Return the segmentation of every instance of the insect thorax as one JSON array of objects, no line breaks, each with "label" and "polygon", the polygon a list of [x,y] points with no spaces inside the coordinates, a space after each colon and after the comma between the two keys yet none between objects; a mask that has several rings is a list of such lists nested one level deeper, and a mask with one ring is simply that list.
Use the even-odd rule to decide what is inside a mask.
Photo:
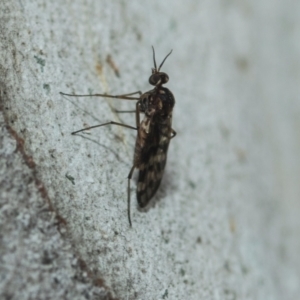
[{"label": "insect thorax", "polygon": [[154,118],[157,122],[161,118],[163,119],[169,116],[172,111],[175,104],[175,100],[172,93],[169,89],[159,86],[161,87],[156,87],[152,90],[145,93],[141,96],[140,105],[140,111],[144,113],[147,117]]},{"label": "insect thorax", "polygon": [[172,127],[171,129],[172,121],[172,112],[175,102],[174,96],[167,88],[161,87],[157,87],[152,90],[145,93],[141,96],[140,105],[140,111],[145,113],[145,115],[139,126],[135,149],[134,160],[135,166],[141,170],[143,166],[149,164],[150,157],[156,156],[158,151],[162,151],[166,152],[168,147],[169,141],[171,137]]}]

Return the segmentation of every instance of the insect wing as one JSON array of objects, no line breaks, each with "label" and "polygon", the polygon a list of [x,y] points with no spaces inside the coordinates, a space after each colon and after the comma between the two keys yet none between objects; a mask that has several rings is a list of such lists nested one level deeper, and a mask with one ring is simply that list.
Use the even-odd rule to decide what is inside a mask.
[{"label": "insect wing", "polygon": [[147,139],[145,145],[149,145],[148,147],[144,147],[141,152],[141,161],[139,174],[138,178],[137,195],[137,200],[141,208],[145,207],[156,192],[160,185],[163,175],[166,163],[167,157],[167,153],[170,140],[171,128],[171,118],[169,118],[166,124],[162,124],[158,122],[153,121],[150,132],[148,134]]}]

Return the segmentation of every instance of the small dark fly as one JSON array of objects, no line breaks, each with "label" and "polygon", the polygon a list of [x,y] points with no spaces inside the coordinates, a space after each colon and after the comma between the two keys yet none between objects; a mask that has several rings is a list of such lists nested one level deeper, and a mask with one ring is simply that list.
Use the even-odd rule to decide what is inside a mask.
[{"label": "small dark fly", "polygon": [[[136,127],[112,121],[102,124],[93,126],[72,132],[73,135],[83,131],[98,127],[109,125],[117,125],[132,129],[137,130],[137,134],[133,161],[133,165],[128,175],[128,185],[127,189],[128,205],[128,218],[130,226],[132,226],[130,214],[130,181],[135,169],[139,170],[137,189],[137,200],[140,207],[143,208],[147,206],[159,187],[163,176],[167,158],[167,153],[170,141],[177,134],[172,128],[172,113],[175,103],[175,99],[171,91],[162,85],[167,83],[169,79],[168,75],[160,70],[168,56],[172,53],[172,49],[164,59],[158,68],[156,64],[154,47],[153,50],[153,56],[154,68],[152,68],[152,73],[149,79],[149,83],[155,87],[151,90],[142,94],[141,91],[120,95],[94,94],[90,95],[76,95],[61,93],[60,94],[67,96],[86,97],[91,96],[113,98],[127,100],[137,100],[135,112],[136,120]],[[140,113],[145,114],[141,122],[140,120]]]}]

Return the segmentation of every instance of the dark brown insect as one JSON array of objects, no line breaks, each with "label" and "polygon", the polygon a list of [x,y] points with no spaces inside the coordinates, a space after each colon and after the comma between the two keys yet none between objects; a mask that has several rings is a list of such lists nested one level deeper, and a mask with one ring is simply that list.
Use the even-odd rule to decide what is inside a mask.
[{"label": "dark brown insect", "polygon": [[[175,99],[171,91],[163,86],[169,79],[168,75],[160,70],[165,61],[172,51],[166,56],[158,68],[156,64],[154,47],[153,52],[154,67],[148,81],[155,88],[142,94],[141,91],[127,94],[119,95],[94,94],[90,95],[75,95],[60,93],[67,96],[75,96],[79,97],[94,96],[113,98],[128,100],[137,100],[135,112],[136,118],[136,127],[112,121],[103,124],[92,126],[71,133],[74,134],[90,129],[111,124],[117,125],[132,129],[137,130],[137,135],[134,154],[133,165],[128,175],[128,218],[130,226],[132,225],[130,214],[130,182],[134,169],[139,169],[138,183],[137,188],[137,200],[140,207],[142,208],[146,207],[150,200],[154,195],[159,187],[162,179],[166,163],[169,141],[177,134],[172,128],[172,111],[175,104]],[[140,123],[140,113],[144,113],[144,118]],[[137,93],[140,97],[131,97]]]}]

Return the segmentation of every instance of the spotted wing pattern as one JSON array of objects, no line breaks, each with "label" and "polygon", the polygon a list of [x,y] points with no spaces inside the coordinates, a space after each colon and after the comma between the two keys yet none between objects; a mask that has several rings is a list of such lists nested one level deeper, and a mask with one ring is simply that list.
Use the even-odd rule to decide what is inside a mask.
[{"label": "spotted wing pattern", "polygon": [[162,179],[167,158],[167,153],[170,140],[171,136],[171,115],[167,119],[162,122],[162,120],[158,121],[151,122],[150,127],[145,144],[150,146],[142,148],[140,153],[141,161],[140,165],[138,166],[139,170],[138,182],[137,191],[137,199],[140,207],[145,207],[156,192],[160,184]]}]

